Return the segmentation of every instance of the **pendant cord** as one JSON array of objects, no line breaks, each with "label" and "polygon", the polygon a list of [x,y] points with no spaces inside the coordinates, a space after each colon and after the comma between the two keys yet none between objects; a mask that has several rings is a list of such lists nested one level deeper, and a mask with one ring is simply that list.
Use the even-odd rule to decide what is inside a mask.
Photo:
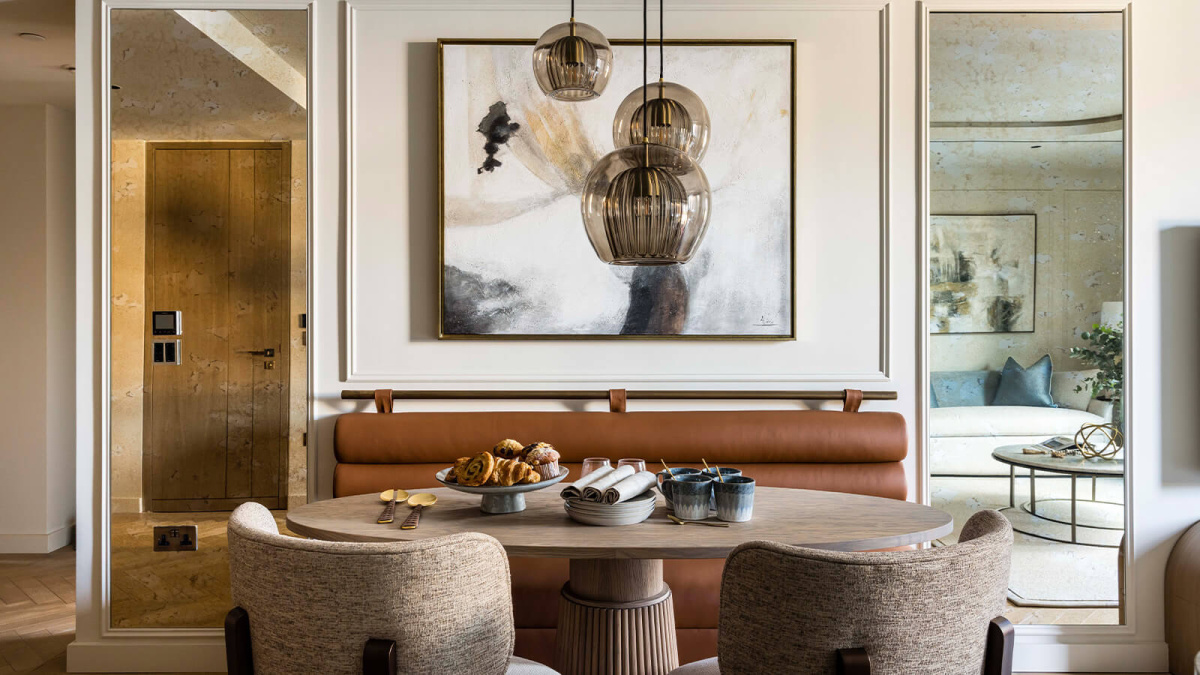
[{"label": "pendant cord", "polygon": [[659,44],[660,70],[660,82],[663,80],[665,67],[664,55],[664,10],[665,0],[660,0]]},{"label": "pendant cord", "polygon": [[570,4],[570,8],[571,18],[573,21],[575,17],[575,0],[571,0]]},{"label": "pendant cord", "polygon": [[648,102],[647,94],[648,82],[648,0],[643,0],[643,104],[641,113],[643,118],[643,140],[645,159],[647,164],[649,164],[649,148],[647,132],[649,123],[647,106]]}]

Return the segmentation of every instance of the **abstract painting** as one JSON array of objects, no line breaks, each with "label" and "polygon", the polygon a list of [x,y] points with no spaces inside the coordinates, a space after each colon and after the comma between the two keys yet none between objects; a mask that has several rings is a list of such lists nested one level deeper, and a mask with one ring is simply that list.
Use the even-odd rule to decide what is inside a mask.
[{"label": "abstract painting", "polygon": [[[613,115],[624,97],[643,83],[641,42],[613,41],[615,70],[601,98],[579,103],[554,102],[539,90],[531,68],[532,41],[439,40],[441,233],[440,338],[691,338],[794,339],[794,41],[668,41],[664,51],[666,78],[692,88],[707,105],[712,123],[709,147],[701,163],[713,192],[709,229],[694,258],[684,265],[660,267],[614,267],[599,261],[587,238],[579,209],[584,178],[596,161],[613,149]],[[650,72],[658,73],[657,50],[651,49]]]},{"label": "abstract painting", "polygon": [[1036,257],[1036,215],[934,215],[930,221],[930,265],[931,333],[999,333],[1030,332],[1034,330],[1035,269]]}]

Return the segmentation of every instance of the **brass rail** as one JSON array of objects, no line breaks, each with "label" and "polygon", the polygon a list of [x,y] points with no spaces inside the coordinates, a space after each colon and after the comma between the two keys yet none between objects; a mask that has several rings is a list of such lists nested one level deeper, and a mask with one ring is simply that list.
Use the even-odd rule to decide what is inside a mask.
[{"label": "brass rail", "polygon": [[[609,390],[392,390],[392,399],[400,400],[609,400]],[[628,400],[788,400],[845,401],[845,390],[792,391],[687,390],[630,390],[625,393]],[[341,390],[341,400],[374,400],[375,390]],[[863,401],[897,400],[897,391],[863,391]]]}]

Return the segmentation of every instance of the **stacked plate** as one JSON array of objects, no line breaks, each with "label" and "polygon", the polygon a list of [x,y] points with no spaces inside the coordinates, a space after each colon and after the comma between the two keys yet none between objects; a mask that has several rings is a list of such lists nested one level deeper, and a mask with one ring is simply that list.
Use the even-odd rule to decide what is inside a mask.
[{"label": "stacked plate", "polygon": [[564,508],[572,519],[585,524],[601,526],[620,526],[640,523],[650,516],[657,504],[654,490],[649,490],[625,502],[612,505],[580,500],[564,500]]}]

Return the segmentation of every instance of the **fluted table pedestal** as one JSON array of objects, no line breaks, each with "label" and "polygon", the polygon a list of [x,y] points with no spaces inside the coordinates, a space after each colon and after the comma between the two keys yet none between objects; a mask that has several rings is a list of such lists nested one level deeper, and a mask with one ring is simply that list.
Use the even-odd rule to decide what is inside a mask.
[{"label": "fluted table pedestal", "polygon": [[679,665],[671,591],[662,578],[662,559],[571,559],[570,564],[570,581],[562,588],[558,620],[555,668],[564,675],[656,675],[668,673]]}]

